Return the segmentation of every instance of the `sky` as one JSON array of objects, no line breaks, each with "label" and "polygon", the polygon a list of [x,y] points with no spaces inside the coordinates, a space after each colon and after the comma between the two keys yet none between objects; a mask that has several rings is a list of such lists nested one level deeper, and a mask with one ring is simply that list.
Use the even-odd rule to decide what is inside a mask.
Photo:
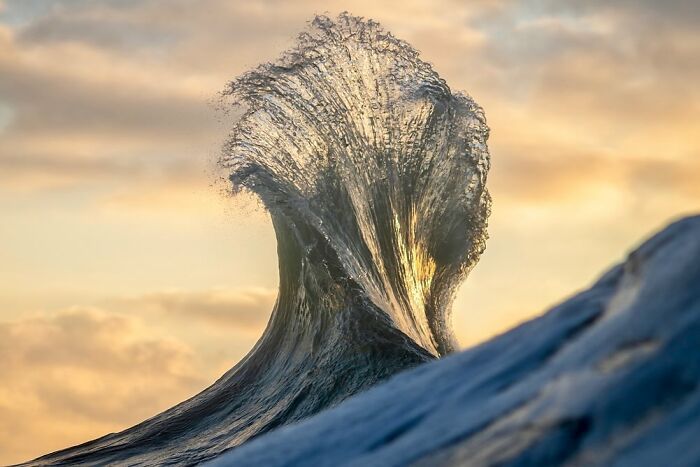
[{"label": "sky", "polygon": [[230,198],[215,163],[231,120],[216,109],[217,95],[233,77],[283,52],[314,14],[348,12],[374,19],[419,50],[454,90],[465,90],[484,107],[491,130],[492,165],[488,185],[494,200],[486,254],[459,292],[454,305],[454,327],[463,347],[474,345],[540,313],[588,284],[650,233],[682,215],[700,211],[700,33],[700,4],[696,1],[500,0],[302,1],[169,0],[0,0],[0,464],[18,462],[132,425],[202,390],[244,355],[261,335],[276,296],[277,270],[274,235],[267,214],[249,197]]}]

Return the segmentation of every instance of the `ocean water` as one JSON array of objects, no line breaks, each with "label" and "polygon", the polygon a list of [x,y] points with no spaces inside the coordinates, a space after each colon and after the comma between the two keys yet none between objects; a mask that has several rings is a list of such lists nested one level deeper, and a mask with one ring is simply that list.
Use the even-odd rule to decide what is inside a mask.
[{"label": "ocean water", "polygon": [[307,467],[339,466],[388,467],[409,465],[418,467],[491,466],[700,467],[700,237],[700,215],[679,220],[646,241],[589,287],[540,316],[478,346],[407,371],[320,414],[254,440],[215,459],[210,467],[286,466]]},{"label": "ocean water", "polygon": [[221,166],[227,171],[234,191],[248,190],[258,196],[270,214],[277,235],[280,283],[278,298],[264,334],[246,357],[201,394],[124,431],[41,457],[29,464],[189,465],[202,462],[276,428],[309,417],[401,371],[448,354],[457,348],[450,326],[450,310],[455,291],[478,260],[485,247],[490,198],[485,184],[490,161],[487,145],[489,131],[482,108],[467,95],[453,91],[410,45],[392,36],[374,22],[344,14],[335,19],[318,16],[298,38],[296,45],[274,62],[263,64],[231,82],[221,99],[237,116],[222,151]]}]

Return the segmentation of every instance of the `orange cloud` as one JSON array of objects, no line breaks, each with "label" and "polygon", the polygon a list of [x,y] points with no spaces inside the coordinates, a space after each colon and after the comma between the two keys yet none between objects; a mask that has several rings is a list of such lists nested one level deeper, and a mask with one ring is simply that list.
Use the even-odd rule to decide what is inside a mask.
[{"label": "orange cloud", "polygon": [[155,414],[201,389],[209,382],[195,366],[191,349],[181,342],[172,339],[149,337],[147,331],[133,318],[96,309],[72,308],[55,313],[34,316],[0,323],[0,382],[0,460],[3,464],[22,461],[43,453],[126,427]]},{"label": "orange cloud", "polygon": [[654,159],[626,160],[613,153],[580,153],[574,148],[564,146],[559,148],[530,146],[515,146],[495,161],[491,176],[491,188],[504,203],[524,205],[534,203],[542,204],[568,202],[594,196],[596,191],[611,189],[626,193],[633,197],[645,197],[662,194],[679,198],[700,198],[700,160],[670,159]]},{"label": "orange cloud", "polygon": [[188,326],[200,324],[219,328],[223,326],[229,329],[235,329],[251,333],[256,336],[260,336],[270,316],[277,294],[276,290],[261,288],[247,288],[228,290],[217,289],[206,291],[191,292],[179,291],[167,291],[152,293],[129,299],[119,299],[113,302],[122,307],[154,313],[158,313],[161,317],[173,320],[183,320]]}]

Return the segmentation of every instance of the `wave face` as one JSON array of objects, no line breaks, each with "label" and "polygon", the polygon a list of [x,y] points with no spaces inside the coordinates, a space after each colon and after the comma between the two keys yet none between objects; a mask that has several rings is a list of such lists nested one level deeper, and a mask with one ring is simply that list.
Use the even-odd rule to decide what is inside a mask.
[{"label": "wave face", "polygon": [[445,354],[457,348],[448,321],[455,289],[475,264],[484,248],[490,201],[485,185],[489,162],[487,146],[488,130],[482,109],[468,96],[455,93],[409,45],[381,29],[377,23],[343,14],[334,21],[318,16],[299,37],[297,45],[274,63],[265,64],[233,81],[224,96],[242,111],[225,146],[221,163],[229,172],[234,189],[255,192],[270,213],[277,236],[280,280],[278,299],[264,334],[248,355],[211,387],[189,400],[126,431],[37,459],[35,463],[193,464],[215,456],[255,436],[325,409],[397,372]]}]

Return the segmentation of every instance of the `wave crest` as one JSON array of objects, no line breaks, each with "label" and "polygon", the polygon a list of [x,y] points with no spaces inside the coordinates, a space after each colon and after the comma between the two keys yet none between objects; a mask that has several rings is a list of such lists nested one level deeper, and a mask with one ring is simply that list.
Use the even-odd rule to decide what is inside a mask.
[{"label": "wave crest", "polygon": [[277,221],[286,223],[292,230],[311,229],[336,253],[344,274],[356,282],[401,331],[434,355],[444,354],[455,347],[446,319],[454,290],[477,260],[484,248],[490,201],[485,185],[489,162],[486,143],[488,132],[483,111],[469,96],[453,92],[412,47],[382,30],[377,23],[342,14],[335,22],[325,17],[315,18],[309,30],[299,36],[298,45],[274,63],[265,64],[233,81],[227,93],[246,109],[226,145],[222,164],[230,170],[233,186],[255,191]]}]

